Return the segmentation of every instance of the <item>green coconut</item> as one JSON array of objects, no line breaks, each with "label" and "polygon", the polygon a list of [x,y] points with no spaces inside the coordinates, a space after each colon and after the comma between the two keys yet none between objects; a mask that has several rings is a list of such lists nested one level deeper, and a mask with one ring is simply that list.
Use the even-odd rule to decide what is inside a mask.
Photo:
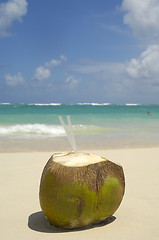
[{"label": "green coconut", "polygon": [[65,153],[55,154],[50,158],[45,167],[42,174],[40,186],[40,191],[39,195],[41,208],[45,216],[50,223],[52,225],[64,228],[79,228],[108,219],[112,216],[119,206],[123,198],[125,186],[125,182],[123,170],[121,166],[110,161],[102,157],[93,154],[77,153],[69,152],[71,153]]}]

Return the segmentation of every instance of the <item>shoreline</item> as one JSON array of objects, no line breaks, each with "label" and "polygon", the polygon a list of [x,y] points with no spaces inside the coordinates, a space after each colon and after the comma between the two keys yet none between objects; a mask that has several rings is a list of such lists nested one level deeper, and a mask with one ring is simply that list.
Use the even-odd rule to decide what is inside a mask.
[{"label": "shoreline", "polygon": [[[27,138],[5,137],[0,139],[0,153],[7,153],[12,152],[10,153],[19,152],[48,152],[67,151],[71,151],[72,149],[66,136],[62,137],[55,137],[31,138]],[[159,147],[159,143],[158,139],[147,139],[140,138],[136,139],[132,138],[126,138],[108,139],[107,137],[99,135],[94,135],[90,136],[76,136],[76,142],[78,151],[93,150],[102,150],[127,149],[150,148],[157,148]]]}]

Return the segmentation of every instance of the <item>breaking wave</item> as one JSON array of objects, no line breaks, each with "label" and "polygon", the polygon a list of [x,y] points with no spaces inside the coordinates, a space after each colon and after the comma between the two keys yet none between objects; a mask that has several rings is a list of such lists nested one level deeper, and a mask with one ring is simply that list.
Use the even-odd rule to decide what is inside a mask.
[{"label": "breaking wave", "polygon": [[[42,136],[55,137],[59,137],[66,136],[65,130],[64,130],[62,126],[58,125],[36,124],[38,123],[34,124],[18,124],[7,126],[0,125],[0,136],[6,137],[13,136],[23,137],[27,136],[32,137],[36,136],[38,137]],[[75,135],[91,134],[102,134],[107,132],[107,133],[116,131],[115,129],[108,127],[109,128],[99,126],[91,125],[73,125],[73,130]]]},{"label": "breaking wave", "polygon": [[32,103],[27,105],[40,106],[58,106],[62,104],[60,103]]},{"label": "breaking wave", "polygon": [[77,103],[77,105],[85,105],[98,106],[110,105],[112,103]]},{"label": "breaking wave", "polygon": [[11,103],[0,103],[0,105],[11,105]]},{"label": "breaking wave", "polygon": [[15,124],[17,125],[5,126],[0,126],[0,135],[5,135],[3,136],[10,135],[49,135],[54,137],[55,136],[61,136],[65,134],[65,133],[62,126],[51,125],[41,124]]},{"label": "breaking wave", "polygon": [[124,105],[129,106],[137,106],[141,104],[133,103],[127,103]]}]

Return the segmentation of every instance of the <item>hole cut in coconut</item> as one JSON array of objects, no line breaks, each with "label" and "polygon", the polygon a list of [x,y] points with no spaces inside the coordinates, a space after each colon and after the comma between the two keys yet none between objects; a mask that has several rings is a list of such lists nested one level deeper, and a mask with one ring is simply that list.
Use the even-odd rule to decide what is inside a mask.
[{"label": "hole cut in coconut", "polygon": [[53,161],[62,165],[70,167],[81,167],[105,161],[107,161],[108,160],[104,158],[90,153],[82,153],[76,152],[78,153],[70,152],[68,153],[57,153],[53,155]]}]

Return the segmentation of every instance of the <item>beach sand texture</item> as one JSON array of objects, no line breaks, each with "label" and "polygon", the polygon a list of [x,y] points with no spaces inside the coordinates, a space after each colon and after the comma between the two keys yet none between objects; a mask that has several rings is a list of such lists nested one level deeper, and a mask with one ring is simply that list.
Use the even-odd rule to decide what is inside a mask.
[{"label": "beach sand texture", "polygon": [[42,171],[44,166],[49,158],[54,153],[48,152],[6,153],[0,153],[0,203],[1,208],[0,229],[0,233],[1,239],[6,240],[14,239],[19,240],[24,239],[44,240],[51,239],[62,240],[66,239],[71,240],[82,239],[101,240],[110,239],[155,240],[159,239],[159,193],[158,189],[159,181],[158,173],[159,169],[159,148],[139,148],[137,149],[131,149],[109,150],[105,151],[101,150],[91,150],[91,152],[107,158],[122,165],[124,169],[126,181],[126,191],[122,202],[119,208],[110,221],[95,225],[85,229],[68,231],[50,226],[45,219],[41,211],[39,203],[39,185]]}]

